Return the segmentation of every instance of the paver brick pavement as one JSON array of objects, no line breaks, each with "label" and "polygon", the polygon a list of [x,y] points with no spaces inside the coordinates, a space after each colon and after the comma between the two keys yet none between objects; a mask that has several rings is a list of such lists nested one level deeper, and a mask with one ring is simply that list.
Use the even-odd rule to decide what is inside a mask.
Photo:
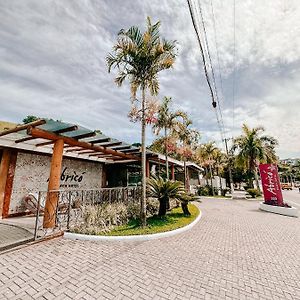
[{"label": "paver brick pavement", "polygon": [[61,238],[33,245],[0,255],[0,299],[177,299],[300,299],[300,219],[292,218],[258,211],[258,202],[214,199],[209,199],[200,204],[203,214],[202,219],[192,230],[169,238],[143,242],[104,242],[72,241]]}]

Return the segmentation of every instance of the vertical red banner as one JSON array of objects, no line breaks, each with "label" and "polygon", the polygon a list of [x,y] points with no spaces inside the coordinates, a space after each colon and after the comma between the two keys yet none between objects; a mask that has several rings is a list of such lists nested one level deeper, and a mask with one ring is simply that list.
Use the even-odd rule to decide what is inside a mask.
[{"label": "vertical red banner", "polygon": [[283,206],[283,199],[278,172],[277,165],[273,164],[260,164],[259,167],[261,177],[265,203],[281,206]]}]

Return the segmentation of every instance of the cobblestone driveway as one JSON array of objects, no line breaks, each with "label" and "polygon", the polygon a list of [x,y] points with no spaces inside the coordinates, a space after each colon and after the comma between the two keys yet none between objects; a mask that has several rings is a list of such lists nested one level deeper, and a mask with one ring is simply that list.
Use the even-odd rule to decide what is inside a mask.
[{"label": "cobblestone driveway", "polygon": [[34,245],[0,255],[0,299],[7,299],[188,299],[300,299],[300,219],[291,218],[258,211],[258,202],[210,199],[200,204],[204,216],[191,231],[169,238],[138,243],[122,243],[118,242],[108,243],[86,242],[58,239]]}]

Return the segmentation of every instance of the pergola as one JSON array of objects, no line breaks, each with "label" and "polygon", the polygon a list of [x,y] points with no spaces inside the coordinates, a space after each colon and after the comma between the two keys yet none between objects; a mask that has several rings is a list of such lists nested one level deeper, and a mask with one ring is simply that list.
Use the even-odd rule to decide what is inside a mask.
[{"label": "pergola", "polygon": [[[54,191],[59,189],[60,185],[60,177],[61,173],[63,156],[80,158],[102,162],[115,162],[119,161],[128,162],[141,160],[139,155],[140,149],[115,139],[106,136],[77,125],[63,122],[45,119],[41,119],[31,123],[20,125],[12,129],[0,132],[1,144],[8,148],[14,148],[48,153],[52,154],[48,187],[48,191]],[[45,210],[49,213],[45,214],[43,223],[45,228],[52,228],[55,224],[54,218],[48,217],[55,212],[58,201],[58,197],[57,193],[50,193],[46,199]],[[10,159],[9,149],[3,151],[3,157],[1,162],[0,177],[6,178],[8,171]],[[4,194],[5,183],[0,184],[0,195]]]}]

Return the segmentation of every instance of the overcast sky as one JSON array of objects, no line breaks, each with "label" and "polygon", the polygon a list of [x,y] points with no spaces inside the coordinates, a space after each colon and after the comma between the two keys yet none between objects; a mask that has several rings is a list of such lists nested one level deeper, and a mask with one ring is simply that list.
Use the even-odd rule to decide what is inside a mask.
[{"label": "overcast sky", "polygon": [[[220,141],[220,135],[204,76],[199,49],[185,0],[145,0],[141,1],[123,0],[79,0],[53,0],[0,0],[0,120],[19,122],[29,114],[77,123],[92,129],[101,129],[105,134],[129,142],[136,142],[140,140],[140,132],[138,124],[130,123],[127,117],[130,106],[130,91],[128,85],[119,88],[114,85],[114,74],[108,74],[104,59],[116,41],[116,35],[119,29],[137,25],[144,29],[146,16],[150,16],[153,21],[161,20],[161,33],[165,38],[178,41],[178,57],[173,69],[160,72],[160,99],[164,96],[172,96],[175,108],[181,108],[190,114],[196,128],[201,131],[203,142],[210,140]],[[300,157],[300,4],[298,0],[236,0],[236,90],[233,114],[232,90],[233,84],[233,0],[212,0],[214,11],[224,95],[221,100],[222,109],[227,136],[238,135],[243,122],[253,126],[264,125],[267,134],[272,135],[279,140],[278,154],[283,158],[290,157]],[[221,95],[211,4],[210,0],[201,1],[208,38],[219,90]],[[148,143],[152,139],[149,128]]]}]

